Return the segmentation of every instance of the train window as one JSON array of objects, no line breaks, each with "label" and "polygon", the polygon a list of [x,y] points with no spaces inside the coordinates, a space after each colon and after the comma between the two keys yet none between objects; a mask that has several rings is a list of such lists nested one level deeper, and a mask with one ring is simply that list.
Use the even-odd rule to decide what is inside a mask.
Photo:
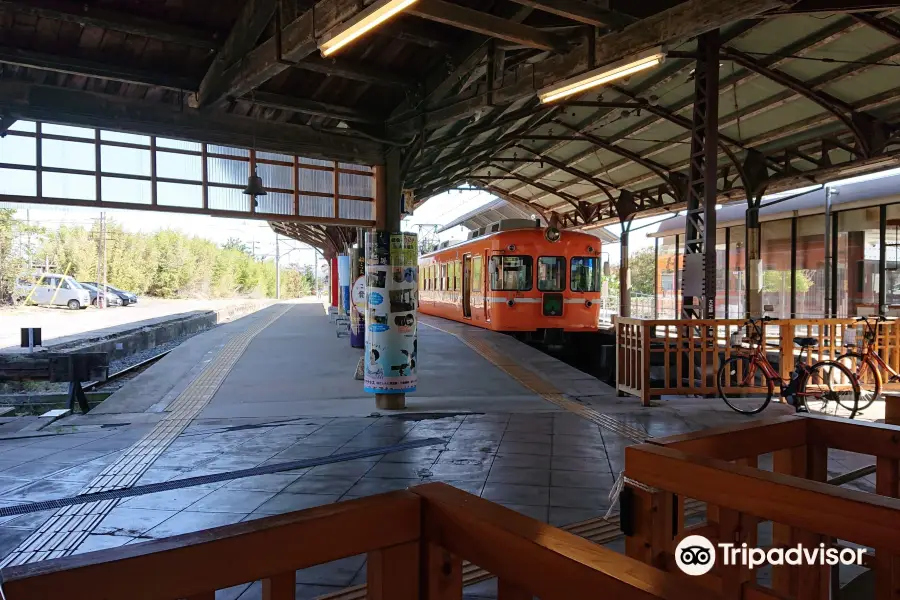
[{"label": "train window", "polygon": [[555,292],[564,291],[566,286],[566,261],[564,257],[539,257],[538,262],[538,291]]},{"label": "train window", "polygon": [[491,289],[498,291],[526,291],[532,289],[532,280],[533,260],[531,256],[492,256],[491,261]]},{"label": "train window", "polygon": [[471,286],[471,290],[477,292],[482,292],[482,257],[478,256],[472,258]]},{"label": "train window", "polygon": [[601,287],[599,261],[597,257],[573,257],[571,260],[571,290],[575,292],[593,292],[600,291]]}]

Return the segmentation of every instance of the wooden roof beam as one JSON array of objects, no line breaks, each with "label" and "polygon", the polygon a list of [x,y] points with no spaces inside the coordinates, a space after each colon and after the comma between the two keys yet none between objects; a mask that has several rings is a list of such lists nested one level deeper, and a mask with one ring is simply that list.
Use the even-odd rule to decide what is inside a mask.
[{"label": "wooden roof beam", "polygon": [[192,78],[128,67],[59,55],[42,53],[16,48],[0,47],[0,62],[30,68],[97,78],[164,88],[180,91],[194,91],[200,82]]},{"label": "wooden roof beam", "polygon": [[594,5],[581,0],[512,0],[513,2],[582,23],[599,27],[605,27],[613,29],[622,29],[636,21],[634,17],[619,12]]},{"label": "wooden roof beam", "polygon": [[235,146],[325,159],[366,164],[380,164],[383,159],[383,145],[367,139],[318,131],[309,127],[249,118],[225,113],[197,111],[180,106],[51,86],[46,86],[14,81],[0,81],[0,112],[24,119],[58,122],[88,127],[107,128],[140,134],[173,137],[192,141]]},{"label": "wooden roof beam", "polygon": [[889,9],[900,8],[900,3],[896,0],[800,0],[791,7],[779,12],[774,13],[770,16],[777,16],[782,14],[823,13],[847,13],[870,12],[879,12]]},{"label": "wooden roof beam", "polygon": [[227,82],[223,80],[223,73],[243,56],[255,47],[257,41],[274,14],[278,0],[246,0],[234,24],[228,37],[207,71],[194,98],[192,106],[209,106],[211,97],[224,100],[221,91]]},{"label": "wooden roof beam", "polygon": [[257,91],[252,96],[245,96],[243,100],[265,107],[340,120],[372,124],[381,124],[383,120],[374,115],[368,114],[351,107],[327,103],[309,99]]},{"label": "wooden roof beam", "polygon": [[290,66],[304,70],[387,87],[412,88],[415,84],[415,80],[394,70],[388,70],[339,58],[322,58],[318,56],[311,56]]},{"label": "wooden roof beam", "polygon": [[492,37],[542,50],[561,50],[565,48],[565,39],[543,31],[486,13],[441,0],[420,0],[407,9],[408,13],[415,16]]},{"label": "wooden roof beam", "polygon": [[[327,31],[358,13],[362,4],[357,0],[320,0],[314,7],[304,12],[291,22],[283,25],[280,34],[269,38],[243,57],[223,73],[220,86],[216,92],[205,99],[207,104],[215,104],[226,97],[241,97],[315,52],[317,48],[316,34]],[[282,45],[278,48],[278,40]]]},{"label": "wooden roof beam", "polygon": [[0,0],[0,8],[31,16],[74,23],[84,26],[92,26],[155,39],[161,41],[214,50],[218,49],[221,43],[215,34],[178,24],[159,21],[122,12],[106,10],[91,4],[66,2],[55,0]]}]

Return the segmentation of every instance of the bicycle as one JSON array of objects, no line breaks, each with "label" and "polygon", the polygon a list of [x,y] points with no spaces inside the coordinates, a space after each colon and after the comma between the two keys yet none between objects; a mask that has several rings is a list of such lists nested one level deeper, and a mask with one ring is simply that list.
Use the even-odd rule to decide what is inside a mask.
[{"label": "bicycle", "polygon": [[[852,350],[839,356],[836,360],[844,364],[845,359],[856,359],[856,370],[855,374],[861,385],[863,393],[859,410],[861,411],[867,408],[881,396],[883,381],[881,373],[882,369],[889,374],[888,383],[900,382],[900,374],[892,368],[883,360],[875,349],[876,333],[876,326],[870,321],[870,317],[865,316],[857,318],[856,322],[863,322],[865,330],[861,347],[861,351]],[[871,372],[872,379],[871,390],[867,389],[869,384],[864,384],[867,370]],[[875,323],[887,321],[886,317],[880,316],[874,319]],[[848,342],[844,345],[849,348],[854,348],[857,344]]]},{"label": "bicycle", "polygon": [[[779,387],[780,397],[785,398],[799,412],[815,412],[826,413],[831,402],[837,415],[838,406],[850,411],[850,419],[857,413],[860,394],[859,385],[855,375],[850,369],[836,361],[826,360],[810,365],[803,360],[803,351],[818,345],[817,339],[809,337],[795,337],[793,341],[801,350],[788,383],[778,374],[766,356],[762,325],[778,320],[766,316],[760,319],[748,319],[742,328],[750,331],[749,351],[733,355],[722,363],[717,374],[717,385],[720,396],[730,408],[740,413],[750,415],[759,413],[767,407],[773,396],[775,382]],[[732,338],[732,345],[744,350],[742,340]],[[739,329],[735,334],[743,338],[742,333]]]}]

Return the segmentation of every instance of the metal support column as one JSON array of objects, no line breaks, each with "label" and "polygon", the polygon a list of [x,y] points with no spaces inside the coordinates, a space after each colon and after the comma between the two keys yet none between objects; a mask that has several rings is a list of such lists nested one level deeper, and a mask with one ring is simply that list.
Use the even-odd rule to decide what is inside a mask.
[{"label": "metal support column", "polygon": [[695,74],[695,88],[691,137],[690,171],[689,171],[682,285],[683,297],[682,318],[715,318],[716,280],[716,221],[715,208],[717,197],[718,111],[719,76],[719,34],[717,29],[699,36]]}]

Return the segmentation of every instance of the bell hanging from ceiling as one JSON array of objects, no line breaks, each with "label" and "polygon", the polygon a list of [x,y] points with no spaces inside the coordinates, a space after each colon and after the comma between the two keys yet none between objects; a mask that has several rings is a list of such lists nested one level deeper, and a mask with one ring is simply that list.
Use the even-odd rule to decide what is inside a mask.
[{"label": "bell hanging from ceiling", "polygon": [[266,196],[267,194],[262,181],[258,175],[255,166],[254,171],[248,178],[248,182],[247,187],[243,190],[243,194],[253,197],[254,202],[254,206],[258,206],[258,203],[256,199],[257,196]]}]

